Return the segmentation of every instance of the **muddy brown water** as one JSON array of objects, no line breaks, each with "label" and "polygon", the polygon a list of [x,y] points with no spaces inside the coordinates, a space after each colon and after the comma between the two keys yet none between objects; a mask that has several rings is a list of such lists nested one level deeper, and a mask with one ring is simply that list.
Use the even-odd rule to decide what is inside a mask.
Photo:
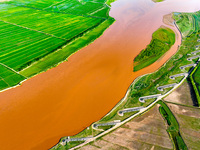
[{"label": "muddy brown water", "polygon": [[177,29],[172,27],[177,33],[177,42],[163,58],[147,68],[135,73],[132,72],[133,68],[133,60],[136,55],[149,44],[153,32],[163,24],[162,20],[164,15],[174,12],[193,12],[200,9],[200,0],[169,0],[159,3],[154,3],[150,0],[118,0],[112,4],[110,15],[116,19],[116,22],[98,39],[93,43],[70,57],[68,61],[61,64],[59,66],[32,78],[23,83],[22,86],[0,93],[0,150],[26,150],[30,149],[43,150],[50,148],[58,142],[60,137],[74,135],[101,118],[111,110],[124,96],[129,86],[135,78],[141,75],[155,71],[162,65],[177,51],[177,47],[181,42],[180,34]]}]

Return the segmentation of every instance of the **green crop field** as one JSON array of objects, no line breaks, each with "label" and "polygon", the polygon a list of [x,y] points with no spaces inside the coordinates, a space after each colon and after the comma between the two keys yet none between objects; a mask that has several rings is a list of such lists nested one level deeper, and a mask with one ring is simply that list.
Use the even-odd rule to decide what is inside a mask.
[{"label": "green crop field", "polygon": [[[79,0],[81,1],[73,0],[11,0],[9,1],[0,2],[0,55],[0,62],[2,65],[0,69],[5,68],[9,69],[9,71],[1,71],[0,78],[0,90],[14,86],[18,84],[25,79],[48,69],[67,59],[72,54],[81,48],[89,44],[97,38],[114,22],[113,18],[109,17],[109,13],[110,7],[107,5],[105,0]],[[12,78],[9,78],[12,69]],[[42,60],[42,67],[41,64],[41,58]]]},{"label": "green crop field", "polygon": [[26,78],[21,75],[12,70],[13,69],[8,68],[2,64],[0,62],[0,86],[1,84],[0,89],[1,91],[4,87],[7,88],[8,88],[15,85],[19,83],[20,81],[25,79]]},{"label": "green crop field", "polygon": [[[103,14],[97,14],[97,12],[103,10],[101,9],[110,8],[105,4],[106,0],[93,0],[95,1],[89,0],[29,0],[31,1],[23,0],[10,0],[12,1],[4,2],[5,3],[10,4],[15,6],[19,6],[36,9],[37,10],[42,10],[52,12],[52,11],[55,12],[67,14],[72,14],[90,16],[99,17],[103,17],[107,18],[108,17],[108,13]],[[107,12],[110,10],[107,9]]]},{"label": "green crop field", "polygon": [[168,51],[175,42],[175,34],[171,29],[167,28],[161,27],[153,33],[151,42],[147,47],[146,49],[142,50],[140,54],[134,59],[134,71],[137,71],[150,65],[156,61],[163,55]]}]

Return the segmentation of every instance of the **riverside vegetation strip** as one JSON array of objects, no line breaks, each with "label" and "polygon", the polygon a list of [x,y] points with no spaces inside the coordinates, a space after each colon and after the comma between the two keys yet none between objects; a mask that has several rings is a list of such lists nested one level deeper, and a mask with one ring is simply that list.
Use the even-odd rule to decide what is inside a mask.
[{"label": "riverside vegetation strip", "polygon": [[157,103],[160,104],[159,110],[162,116],[166,121],[168,125],[167,131],[170,136],[171,137],[174,144],[174,148],[178,150],[187,150],[187,147],[182,138],[180,134],[180,132],[179,125],[176,119],[173,114],[169,108],[164,102],[160,101]]},{"label": "riverside vegetation strip", "polygon": [[193,88],[195,92],[198,104],[200,107],[200,66],[199,63],[195,70],[191,73],[190,78],[191,82],[193,86]]},{"label": "riverside vegetation strip", "polygon": [[151,42],[150,43],[147,47],[146,49],[142,50],[140,54],[134,59],[134,71],[137,71],[146,67],[152,64],[156,61],[171,48],[172,44],[173,46],[175,42],[175,33],[170,29],[165,27],[161,27],[153,33]]},{"label": "riverside vegetation strip", "polygon": [[[150,99],[145,101],[145,103],[140,102],[139,99],[140,97],[145,96],[159,94],[163,95],[169,92],[173,87],[167,88],[162,91],[156,90],[160,86],[177,83],[183,83],[187,76],[178,76],[172,79],[171,80],[170,76],[184,73],[185,75],[192,70],[193,66],[188,67],[184,69],[180,69],[181,66],[187,65],[192,63],[196,63],[199,59],[193,59],[191,62],[186,59],[190,57],[190,53],[196,51],[196,46],[199,45],[198,39],[200,34],[199,28],[200,12],[195,13],[174,13],[173,16],[182,35],[182,43],[179,48],[176,54],[157,71],[153,73],[142,76],[136,79],[131,85],[124,99],[118,104],[105,116],[94,124],[101,123],[111,122],[117,120],[122,121],[135,115],[141,115],[140,111],[132,112],[127,113],[122,116],[119,115],[118,112],[125,109],[144,106],[142,107],[153,106],[149,104],[155,103],[155,99]],[[167,115],[170,119],[171,124],[173,124],[173,127],[169,127],[168,131],[170,134],[171,139],[174,143],[174,147],[181,147],[187,149],[184,142],[179,133],[179,130],[171,130],[172,128],[179,129],[172,113],[166,108],[164,103],[159,102],[163,104],[161,108],[163,114],[163,110],[167,111]],[[98,129],[93,129],[92,125],[75,136],[69,138],[95,137],[105,132],[103,131],[111,131],[115,129],[115,126],[102,127],[98,127]],[[85,142],[84,141],[72,142],[67,142],[64,146],[61,142],[67,138],[63,137],[57,145],[52,148],[52,150],[56,150],[69,149],[78,145]],[[185,24],[184,20],[182,16],[186,17],[194,15],[196,16],[189,20],[188,24]],[[181,141],[181,145],[177,145],[177,141]],[[91,144],[86,141],[85,144]],[[187,28],[187,30],[184,29]]]},{"label": "riverside vegetation strip", "polygon": [[46,0],[42,1],[32,0],[31,1],[25,0],[11,0],[9,1],[0,2],[0,28],[1,32],[0,43],[0,64],[1,62],[0,71],[0,90],[2,90],[16,85],[26,79],[57,65],[61,62],[66,60],[69,56],[90,43],[100,36],[115,20],[108,15],[110,8],[106,3],[110,4],[111,1],[100,0],[92,1],[88,1],[82,0],[78,1],[74,0]]},{"label": "riverside vegetation strip", "polygon": [[[194,13],[177,13],[177,15],[175,15],[177,22],[177,24],[182,32],[183,36],[186,36],[188,40],[192,41],[194,38],[195,40],[194,42],[195,44],[194,48],[193,46],[194,52],[191,52],[189,55],[195,56],[199,54],[200,46],[200,18],[200,13],[198,12]],[[199,87],[200,81],[200,68],[199,63],[196,68],[193,71],[190,76],[190,80],[193,86],[193,88],[195,92],[198,105],[200,106],[200,85]],[[189,47],[188,44],[187,46]]]}]

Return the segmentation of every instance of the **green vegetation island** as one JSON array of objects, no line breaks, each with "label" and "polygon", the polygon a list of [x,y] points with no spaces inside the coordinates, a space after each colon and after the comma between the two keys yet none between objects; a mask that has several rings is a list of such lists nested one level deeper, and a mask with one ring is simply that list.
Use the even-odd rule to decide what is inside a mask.
[{"label": "green vegetation island", "polygon": [[170,29],[166,27],[161,27],[153,33],[151,42],[150,43],[147,47],[146,49],[142,50],[138,56],[134,58],[134,71],[139,71],[139,70],[144,68],[154,63],[155,62],[168,51],[175,42],[175,33]]},{"label": "green vegetation island", "polygon": [[[105,116],[99,121],[94,123],[78,134],[70,137],[63,137],[58,144],[53,147],[52,150],[78,149],[82,150],[90,148],[102,148],[105,144],[100,145],[100,142],[108,143],[111,147],[109,148],[117,147],[120,149],[128,149],[128,145],[118,144],[116,139],[110,138],[117,134],[111,134],[115,132],[122,134],[121,130],[131,129],[128,123],[133,121],[139,117],[139,118],[153,110],[156,107],[159,113],[162,117],[165,123],[164,127],[172,143],[172,149],[181,149],[185,150],[190,149],[199,149],[200,138],[195,136],[195,133],[199,131],[200,120],[199,119],[200,115],[199,87],[200,82],[199,79],[200,69],[199,65],[200,41],[200,11],[193,13],[173,13],[173,17],[175,20],[176,24],[182,35],[182,42],[178,49],[177,53],[174,55],[160,68],[156,72],[138,77],[130,86],[125,97]],[[159,131],[160,138],[148,144],[147,139],[150,140],[149,136],[141,140],[142,144],[149,148],[155,147],[158,149],[171,149],[169,148],[164,148],[164,145],[157,146],[154,142],[158,142],[164,133],[162,130],[162,135]],[[178,98],[172,97],[174,98],[170,101],[168,97],[178,91],[181,91],[181,95],[187,94],[187,97],[192,95],[193,99],[189,102],[187,98],[184,95],[183,101],[173,102]],[[164,43],[167,41],[166,48],[170,44],[174,43],[174,35],[172,31],[161,28],[155,32],[165,31],[166,35],[170,34],[172,38],[168,38]],[[139,56],[145,57],[149,58],[149,53],[145,52],[146,48]],[[130,134],[133,130],[129,130],[126,134]],[[121,141],[127,140],[125,136]],[[165,52],[159,55],[161,58]],[[185,88],[187,88],[188,92],[185,92]],[[185,85],[189,84],[190,88]],[[143,126],[141,130],[145,130]],[[134,130],[133,133],[138,132]],[[153,123],[159,122],[158,120]],[[162,41],[158,43],[162,43]]]},{"label": "green vegetation island", "polygon": [[[9,1],[0,1],[0,30],[1,28],[0,47],[1,50],[0,55],[0,91],[7,89],[14,86],[18,85],[23,81],[31,77],[58,65],[60,63],[67,60],[70,56],[82,48],[86,46],[102,35],[103,33],[115,20],[109,16],[110,4],[114,0],[97,0],[93,1],[87,0],[79,0],[81,1],[73,0],[61,1],[57,0],[53,1],[45,0],[41,1],[33,0],[32,1],[26,0],[9,0]],[[10,33],[12,29],[12,35]]]},{"label": "green vegetation island", "polygon": [[159,2],[163,2],[165,0],[151,0],[156,3]]}]

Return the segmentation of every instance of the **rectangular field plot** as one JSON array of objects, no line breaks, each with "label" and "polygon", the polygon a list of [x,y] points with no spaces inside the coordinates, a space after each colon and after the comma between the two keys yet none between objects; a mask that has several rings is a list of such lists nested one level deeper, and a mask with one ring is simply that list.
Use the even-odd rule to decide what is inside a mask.
[{"label": "rectangular field plot", "polygon": [[[94,12],[105,7],[105,5],[101,3],[91,2],[81,2],[81,1],[79,2],[75,0],[66,0],[61,3],[56,4],[45,9],[45,10],[61,12],[68,13],[83,15],[89,15]],[[100,16],[103,17],[107,17],[105,14],[104,16]]]},{"label": "rectangular field plot", "polygon": [[25,67],[32,62],[35,61],[40,58],[55,50],[59,47],[63,45],[66,41],[61,39],[56,38],[42,33],[30,30],[16,26],[0,21],[0,63],[2,63],[18,71]]},{"label": "rectangular field plot", "polygon": [[0,90],[5,89],[18,84],[23,80],[26,78],[21,75],[13,71],[0,63]]},{"label": "rectangular field plot", "polygon": [[20,6],[32,7],[33,8],[43,9],[55,4],[59,3],[63,0],[12,0],[8,1],[7,2],[5,1],[4,3],[15,5]]},{"label": "rectangular field plot", "polygon": [[[66,0],[27,0],[10,0],[12,1],[4,2],[5,3],[10,4],[18,6],[23,6],[31,8],[33,8],[50,11],[60,12],[72,14],[81,15],[87,15],[98,16],[98,14],[93,14],[95,15],[90,14],[100,9],[101,9],[104,7],[110,8],[106,5],[105,4],[105,0]],[[103,16],[102,14],[98,17],[108,17],[107,13],[106,12]]]},{"label": "rectangular field plot", "polygon": [[[0,11],[0,20],[13,24],[16,24],[20,26],[39,31],[56,36],[64,39],[69,40],[85,32],[101,23],[104,20],[102,19],[87,17],[78,16],[66,14],[48,12],[44,11],[37,10],[29,8],[25,8],[9,5],[7,5],[7,9],[1,10]],[[4,8],[6,4],[0,4],[0,8],[3,5]]]}]

